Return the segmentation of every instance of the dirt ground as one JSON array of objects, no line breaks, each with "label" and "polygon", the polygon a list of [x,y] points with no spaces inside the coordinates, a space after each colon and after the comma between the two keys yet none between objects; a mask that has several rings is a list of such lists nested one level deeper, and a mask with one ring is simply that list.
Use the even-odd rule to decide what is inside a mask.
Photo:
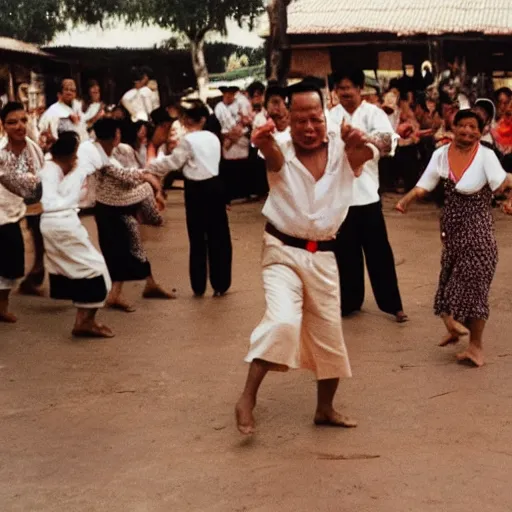
[{"label": "dirt ground", "polygon": [[[243,362],[251,331],[263,315],[264,305],[259,266],[262,227],[261,204],[236,205],[230,215],[234,246],[234,283],[231,294],[221,299],[192,299],[187,270],[188,251],[181,192],[171,193],[165,227],[145,229],[146,245],[156,275],[167,288],[177,287],[180,299],[167,303],[141,300],[142,283],[131,284],[127,290],[139,308],[135,314],[105,311],[101,316],[118,334],[111,341],[73,341],[69,333],[75,310],[68,303],[14,296],[12,308],[21,318],[16,326],[0,325],[0,511],[97,512],[262,512],[285,511],[496,512],[512,510],[512,495],[509,488],[512,463],[512,350],[510,346],[512,258],[512,219],[496,213],[501,260],[492,292],[492,317],[486,333],[487,366],[477,370],[454,364],[455,348],[436,348],[444,329],[431,311],[439,268],[440,247],[436,209],[430,205],[417,205],[408,217],[392,212],[393,196],[385,199],[389,233],[397,262],[401,291],[411,322],[401,326],[379,312],[369,291],[364,312],[343,322],[355,378],[342,383],[337,404],[361,423],[357,430],[316,429],[311,423],[316,399],[313,375],[300,372],[270,375],[263,386],[257,410],[258,434],[249,441],[241,440],[234,426],[233,408],[248,370]],[[94,232],[92,218],[85,218],[86,225]]]}]

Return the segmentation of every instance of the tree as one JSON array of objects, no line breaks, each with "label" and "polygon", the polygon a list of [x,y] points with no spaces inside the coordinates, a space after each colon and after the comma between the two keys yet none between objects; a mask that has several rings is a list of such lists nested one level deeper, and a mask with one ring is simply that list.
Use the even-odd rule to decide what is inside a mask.
[{"label": "tree", "polygon": [[268,52],[267,57],[268,71],[267,73],[269,80],[277,81],[281,85],[286,85],[286,80],[289,69],[291,54],[289,40],[287,34],[288,22],[287,13],[287,9],[292,0],[270,0],[267,7],[270,29],[268,43]]},{"label": "tree", "polygon": [[0,0],[0,34],[36,43],[46,43],[60,30],[64,28],[67,21],[78,23],[97,24],[102,22],[111,15],[132,24],[136,22],[152,23],[184,36],[188,41],[191,52],[192,61],[201,97],[205,98],[208,79],[208,70],[206,64],[204,51],[205,37],[209,32],[214,31],[225,35],[227,31],[226,23],[227,19],[233,19],[241,25],[245,23],[252,29],[255,19],[265,12],[264,0],[112,0],[97,2],[86,0]]},{"label": "tree", "polygon": [[193,66],[196,76],[200,97],[206,98],[208,74],[204,51],[205,37],[208,32],[215,31],[225,35],[227,31],[226,22],[230,17],[241,25],[247,23],[251,29],[257,17],[264,13],[263,0],[123,0],[119,0],[125,3],[125,8],[117,13],[129,22],[141,21],[156,24],[160,26],[185,35],[188,40],[191,52]]}]

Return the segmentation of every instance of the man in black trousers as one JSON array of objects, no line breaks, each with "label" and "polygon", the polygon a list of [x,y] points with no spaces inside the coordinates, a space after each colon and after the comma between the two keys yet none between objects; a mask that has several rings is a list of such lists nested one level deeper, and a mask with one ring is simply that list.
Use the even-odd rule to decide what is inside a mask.
[{"label": "man in black trousers", "polygon": [[362,308],[365,293],[364,266],[365,260],[376,301],[378,306],[382,311],[395,316],[398,322],[404,322],[408,319],[403,310],[398,284],[393,253],[389,242],[379,194],[379,184],[378,163],[381,156],[392,154],[398,138],[393,129],[386,114],[379,108],[362,100],[361,95],[365,80],[363,70],[348,68],[339,70],[334,75],[335,89],[341,104],[330,111],[331,120],[338,126],[344,123],[364,132],[370,141],[375,157],[364,165],[362,175],[354,184],[353,199],[351,208],[338,234],[336,254],[340,277],[342,305],[342,315],[346,316]]}]

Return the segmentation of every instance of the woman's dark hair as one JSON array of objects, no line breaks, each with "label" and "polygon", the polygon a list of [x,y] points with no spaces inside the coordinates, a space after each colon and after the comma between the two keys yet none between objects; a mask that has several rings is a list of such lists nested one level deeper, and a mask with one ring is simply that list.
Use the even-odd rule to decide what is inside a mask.
[{"label": "woman's dark hair", "polygon": [[120,128],[120,124],[117,120],[110,118],[100,118],[93,126],[93,128],[96,138],[101,141],[109,141],[115,139],[116,131]]},{"label": "woman's dark hair", "polygon": [[183,111],[185,117],[189,119],[195,123],[199,123],[203,118],[208,119],[209,115],[209,111],[205,105],[201,100],[185,100],[181,104]]},{"label": "woman's dark hair", "polygon": [[334,84],[335,85],[339,84],[342,80],[346,79],[352,82],[356,87],[363,88],[365,83],[365,75],[362,69],[349,66],[336,69],[332,75]]},{"label": "woman's dark hair", "polygon": [[507,96],[510,99],[512,99],[512,90],[508,87],[502,87],[495,91],[495,97],[496,99],[500,97],[499,96],[503,94]]},{"label": "woman's dark hair", "polygon": [[79,145],[80,140],[78,134],[73,131],[65,131],[59,133],[59,137],[55,143],[51,146],[50,152],[53,158],[64,158],[72,156],[76,151]]},{"label": "woman's dark hair", "polygon": [[8,102],[2,109],[0,113],[0,120],[4,123],[5,123],[7,116],[11,113],[17,111],[25,111],[24,105],[18,102]]},{"label": "woman's dark hair", "polygon": [[130,122],[123,122],[120,124],[121,134],[121,142],[127,144],[136,150],[138,133],[143,125],[148,129],[149,123],[145,121],[140,120],[134,123]]},{"label": "woman's dark hair", "polygon": [[480,132],[482,133],[484,129],[484,122],[481,116],[476,112],[472,110],[464,109],[466,110],[459,110],[454,118],[453,125],[456,126],[465,119],[476,119]]},{"label": "woman's dark hair", "polygon": [[265,87],[263,83],[259,81],[255,81],[250,84],[247,88],[247,92],[251,98],[258,92],[262,95],[265,91]]},{"label": "woman's dark hair", "polygon": [[304,80],[287,88],[287,98],[288,108],[291,108],[293,97],[296,94],[311,92],[314,92],[318,94],[321,104],[323,110],[324,108],[324,100],[322,92],[320,88],[316,84],[306,80]]}]

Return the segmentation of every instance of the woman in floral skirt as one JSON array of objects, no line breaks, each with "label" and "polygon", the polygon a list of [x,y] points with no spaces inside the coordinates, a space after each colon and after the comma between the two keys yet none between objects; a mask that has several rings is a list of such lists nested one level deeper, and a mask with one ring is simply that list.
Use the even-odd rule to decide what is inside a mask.
[{"label": "woman in floral skirt", "polygon": [[[458,361],[481,367],[484,363],[482,344],[482,336],[489,313],[489,291],[496,269],[498,258],[491,204],[493,196],[512,189],[512,177],[506,174],[493,151],[480,144],[484,121],[472,110],[463,110],[456,115],[454,121],[454,141],[438,149],[434,154],[425,172],[415,188],[400,200],[396,207],[403,214],[412,200],[421,198],[433,190],[443,180],[445,201],[441,218],[441,235],[443,246],[439,284],[435,302],[435,313],[443,319],[448,332],[440,346],[457,343],[462,336],[470,336],[469,347],[457,355]],[[510,198],[503,208],[506,213],[512,213],[512,203]]]}]

